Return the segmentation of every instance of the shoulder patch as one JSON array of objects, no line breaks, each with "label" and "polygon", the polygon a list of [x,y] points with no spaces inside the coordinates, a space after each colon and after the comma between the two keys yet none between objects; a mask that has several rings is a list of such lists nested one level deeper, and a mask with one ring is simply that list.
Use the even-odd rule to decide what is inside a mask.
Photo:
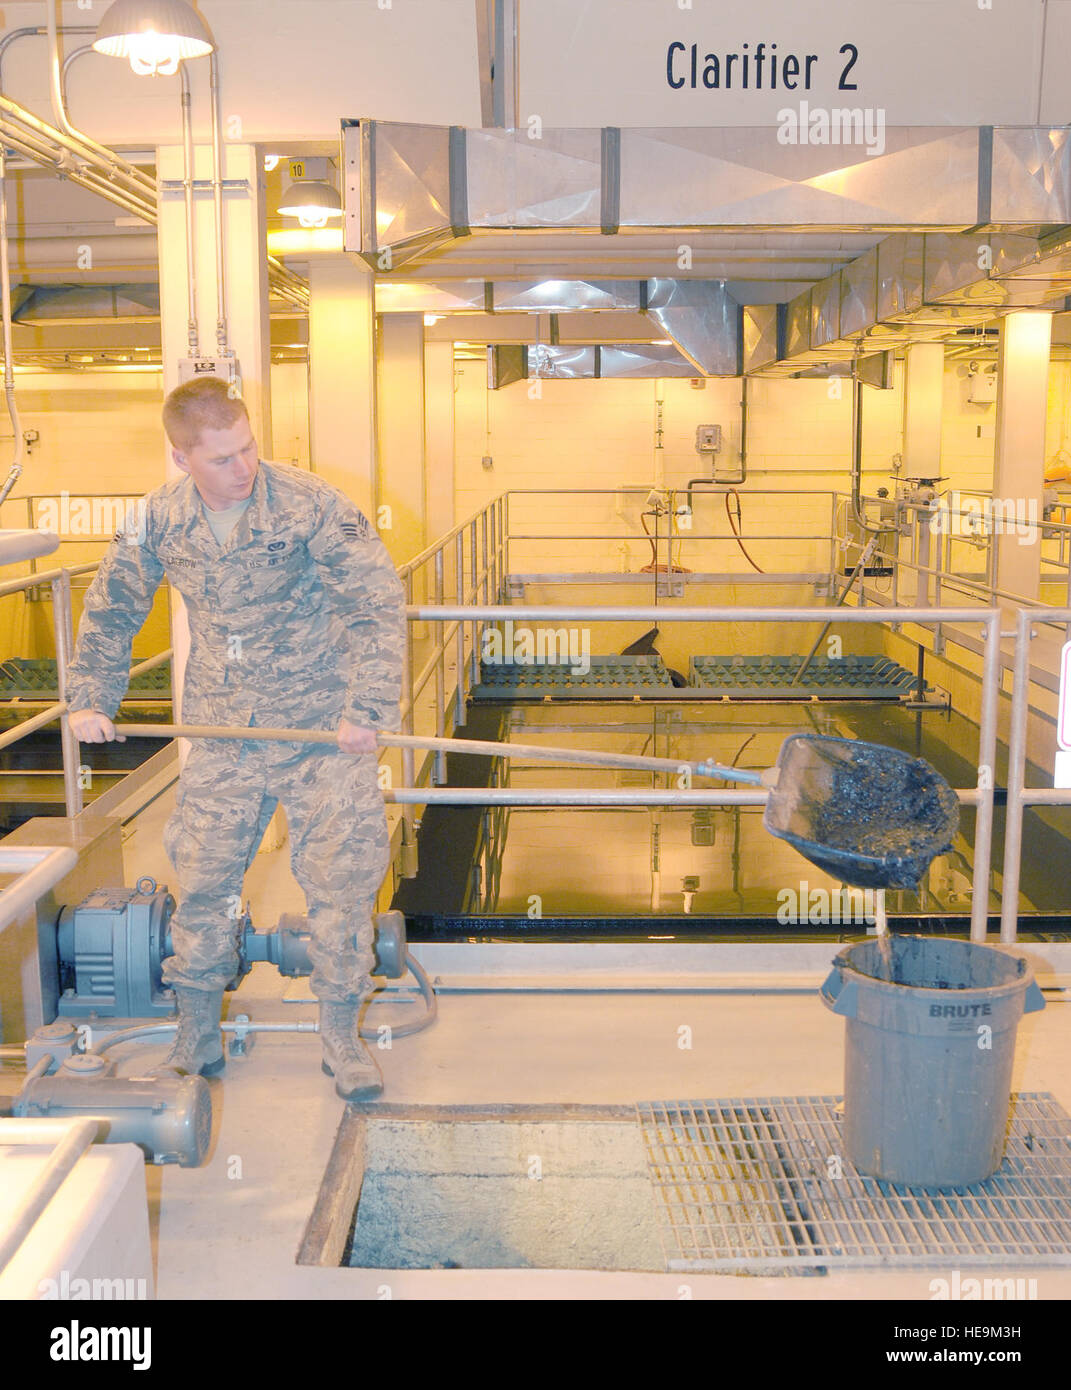
[{"label": "shoulder patch", "polygon": [[341,530],[348,539],[355,540],[359,538],[368,538],[371,533],[370,524],[365,516],[358,511],[356,520],[350,519],[340,520],[339,525]]}]

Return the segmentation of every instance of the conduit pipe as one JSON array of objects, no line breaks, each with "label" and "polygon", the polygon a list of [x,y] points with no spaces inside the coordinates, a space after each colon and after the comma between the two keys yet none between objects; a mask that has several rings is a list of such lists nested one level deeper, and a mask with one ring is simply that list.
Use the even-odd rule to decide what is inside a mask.
[{"label": "conduit pipe", "polygon": [[39,159],[39,154],[31,153],[36,145],[38,152],[45,151],[48,162],[75,181],[89,187],[152,222],[156,222],[155,186],[134,166],[118,160],[106,162],[9,98],[0,95],[0,131],[20,140],[32,158]]},{"label": "conduit pipe", "polygon": [[[196,315],[196,282],[194,196],[193,184],[194,176],[194,150],[192,120],[192,102],[190,85],[185,63],[180,63],[183,146],[183,188],[185,208],[185,230],[187,273],[187,307],[188,311],[187,340],[189,355],[195,357],[199,355],[199,336]],[[217,225],[217,239],[220,232]]]},{"label": "conduit pipe", "polygon": [[[0,95],[0,137],[11,148],[28,159],[63,176],[155,226],[158,220],[156,181],[116,153],[72,126],[66,113],[60,75],[58,99],[53,85],[54,110],[60,126],[52,126],[9,98]],[[305,310],[309,306],[309,294],[306,282],[272,256],[267,257],[270,288],[283,300]],[[18,39],[30,36],[51,36],[48,27],[29,26],[11,31],[0,40],[0,63],[7,48]],[[80,26],[58,26],[56,34],[93,34],[96,29]],[[54,45],[53,74],[58,64],[58,43]],[[225,321],[224,299],[220,294],[220,318]]]},{"label": "conduit pipe", "polygon": [[[141,185],[146,196],[155,197],[155,186],[153,181],[110,149],[96,141],[72,125],[67,114],[63,91],[54,0],[46,0],[50,93],[53,116],[59,128],[70,140],[83,146],[87,151]],[[79,27],[65,27],[63,33],[80,34],[95,34],[95,28]]]},{"label": "conduit pipe", "polygon": [[221,357],[228,356],[228,336],[226,310],[224,229],[222,199],[223,177],[221,146],[222,142],[222,122],[218,54],[214,48],[210,56],[210,80],[213,174],[212,181],[214,210],[216,264],[217,312],[216,336],[217,354]]}]

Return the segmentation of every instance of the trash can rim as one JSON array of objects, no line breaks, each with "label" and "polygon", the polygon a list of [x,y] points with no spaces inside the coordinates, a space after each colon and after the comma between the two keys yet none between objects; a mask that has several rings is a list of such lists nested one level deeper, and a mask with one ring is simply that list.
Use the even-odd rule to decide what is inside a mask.
[{"label": "trash can rim", "polygon": [[891,937],[897,941],[947,942],[956,946],[992,952],[1004,959],[1018,961],[1021,969],[1014,979],[991,985],[968,985],[951,988],[927,984],[910,984],[895,980],[886,980],[861,970],[847,958],[854,949],[876,945],[878,938],[869,936],[866,940],[853,942],[843,948],[832,961],[834,967],[850,974],[872,986],[900,991],[909,990],[942,995],[965,993],[985,993],[991,997],[1004,992],[1011,993],[1029,987],[1034,978],[1033,968],[1027,956],[1020,951],[951,937],[935,937],[914,933],[891,933]]}]

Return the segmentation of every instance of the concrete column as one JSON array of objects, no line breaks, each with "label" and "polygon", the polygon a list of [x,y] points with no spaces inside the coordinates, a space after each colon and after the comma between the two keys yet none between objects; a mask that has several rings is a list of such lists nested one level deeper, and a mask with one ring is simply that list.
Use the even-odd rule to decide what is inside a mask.
[{"label": "concrete column", "polygon": [[1047,395],[1052,333],[1052,312],[1027,310],[1009,313],[1000,322],[993,493],[999,504],[997,546],[997,586],[1027,598],[1038,598],[1040,585],[1040,541],[1038,531],[1015,524],[1015,519],[1040,521],[1043,513]]},{"label": "concrete column", "polygon": [[[223,178],[238,181],[238,187],[226,190],[223,199],[224,263],[229,344],[237,359],[243,396],[262,455],[271,451],[270,350],[264,184],[261,161],[254,145],[225,144]],[[179,360],[189,355],[185,205],[181,191],[164,191],[160,199],[158,234],[164,391],[168,392],[179,384]],[[200,331],[199,351],[202,356],[216,356],[217,290],[214,208],[209,192],[197,192],[194,201],[194,218],[196,313]],[[189,647],[188,626],[180,595],[174,592],[172,612],[173,682],[179,692]],[[161,182],[183,180],[182,146],[159,147],[156,164]],[[195,148],[194,179],[207,182],[212,176],[212,149],[208,145]],[[181,476],[172,463],[168,447],[167,478]],[[176,694],[176,718],[180,717],[180,700]]]},{"label": "concrete column", "polygon": [[430,541],[427,516],[428,504],[425,487],[425,385],[424,330],[422,313],[381,315],[378,326],[377,394],[380,501],[390,507],[391,528],[381,533],[396,564],[402,564],[424,549]]},{"label": "concrete column", "polygon": [[944,378],[944,347],[942,343],[916,343],[906,350],[903,405],[903,439],[904,475],[914,477],[939,477],[941,472],[941,428]]},{"label": "concrete column", "polygon": [[357,260],[340,255],[310,258],[309,362],[310,459],[312,471],[350,496],[375,526],[378,501],[375,437],[374,292],[372,272]]},{"label": "concrete column", "polygon": [[455,371],[453,342],[428,342],[424,354],[425,442],[427,533],[432,541],[452,529],[458,519],[455,514],[455,454],[454,421]]}]

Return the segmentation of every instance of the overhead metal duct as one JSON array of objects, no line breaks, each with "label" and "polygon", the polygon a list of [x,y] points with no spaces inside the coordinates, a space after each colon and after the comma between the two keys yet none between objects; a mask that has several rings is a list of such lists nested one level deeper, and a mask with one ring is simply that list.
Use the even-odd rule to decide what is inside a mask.
[{"label": "overhead metal duct", "polygon": [[107,319],[158,318],[160,310],[159,286],[155,284],[121,284],[109,286],[91,286],[71,285],[55,287],[34,287],[29,295],[23,298],[13,316],[14,322],[21,324],[76,319]]},{"label": "overhead metal duct", "polygon": [[[1071,220],[1071,132],[1063,128],[886,128],[882,153],[845,146],[785,146],[774,129],[467,130],[364,121],[343,123],[347,163],[345,246],[379,271],[399,267],[411,274],[516,282],[519,268],[545,276],[507,298],[502,306],[560,311],[613,306],[614,286],[643,280],[648,286],[647,312],[700,372],[721,376],[743,371],[785,375],[923,340],[938,340],[1018,306],[1059,306],[1071,288],[1071,243],[1059,239]],[[749,259],[778,289],[808,275],[809,243],[824,250],[834,267],[778,309],[746,302],[702,269],[703,247],[732,230],[735,278],[746,283]],[[827,248],[838,237],[843,250],[830,258]],[[788,237],[795,252],[768,243]],[[874,235],[871,245],[858,246],[860,232]]]},{"label": "overhead metal duct", "polygon": [[525,345],[509,344],[491,345],[487,348],[489,389],[500,389],[515,382],[533,379],[656,378],[676,377],[691,378],[696,374],[693,365],[670,345],[639,343],[635,344],[563,345]]},{"label": "overhead metal duct", "polygon": [[744,373],[755,371],[776,361],[783,353],[783,342],[785,315],[784,306],[775,304],[743,306],[741,320],[742,369]]},{"label": "overhead metal duct", "polygon": [[583,311],[640,310],[644,288],[639,281],[545,279],[537,281],[498,281],[487,285],[488,308],[496,311],[579,312]]},{"label": "overhead metal duct", "polygon": [[700,373],[707,375],[738,375],[741,370],[740,329],[740,307],[721,283],[675,279],[651,279],[647,285],[646,311]]},{"label": "overhead metal duct", "polygon": [[[805,151],[779,143],[776,128],[608,129],[466,129],[365,120],[342,123],[347,166],[345,249],[372,258],[389,248],[395,264],[433,242],[444,244],[456,236],[505,228],[601,230],[655,228],[836,226],[845,228],[925,225],[953,230],[989,221],[994,205],[1013,204],[1015,223],[1071,221],[1067,171],[1051,156],[1039,165],[1037,142],[1020,140],[1021,131],[1005,131],[998,147],[976,128],[897,128],[887,130],[884,153],[859,161],[857,147],[808,147]],[[1000,167],[992,167],[992,148],[1000,148]]]}]

